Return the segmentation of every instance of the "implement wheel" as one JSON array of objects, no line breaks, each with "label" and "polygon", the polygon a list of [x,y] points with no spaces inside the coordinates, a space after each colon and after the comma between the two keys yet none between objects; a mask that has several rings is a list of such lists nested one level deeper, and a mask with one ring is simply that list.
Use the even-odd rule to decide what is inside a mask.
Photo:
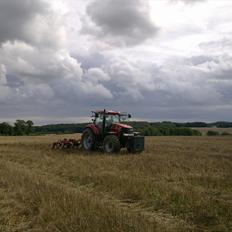
[{"label": "implement wheel", "polygon": [[88,129],[85,129],[82,135],[82,139],[81,140],[82,146],[86,151],[90,151],[94,150],[95,140],[95,136],[91,129],[87,128]]},{"label": "implement wheel", "polygon": [[103,148],[104,152],[109,153],[118,153],[120,151],[121,147],[119,139],[114,135],[107,135],[104,139],[103,144]]}]

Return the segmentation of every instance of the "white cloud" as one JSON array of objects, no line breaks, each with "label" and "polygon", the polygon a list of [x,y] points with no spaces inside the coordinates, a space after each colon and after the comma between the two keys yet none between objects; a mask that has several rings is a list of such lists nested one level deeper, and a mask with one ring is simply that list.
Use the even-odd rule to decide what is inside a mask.
[{"label": "white cloud", "polygon": [[19,1],[7,0],[1,0],[0,6],[0,117],[32,116],[36,118],[57,115],[69,118],[80,116],[95,108],[103,108],[107,107],[131,111],[141,118],[178,119],[211,119],[215,115],[215,120],[227,119],[232,111],[232,79],[232,49],[231,40],[232,30],[230,26],[232,4],[228,1],[202,1],[195,4],[175,3],[171,4],[170,1],[147,1],[137,0],[119,1],[105,0],[100,1],[24,0]]},{"label": "white cloud", "polygon": [[73,98],[84,99],[89,96],[95,95],[97,97],[102,97],[111,98],[112,96],[110,92],[103,85],[97,82],[109,80],[109,77],[99,68],[88,69],[86,73],[87,78],[83,77],[85,76],[79,62],[70,56],[71,55],[64,50],[39,49],[26,44],[22,42],[14,42],[12,43],[8,42],[5,45],[4,43],[0,52],[3,56],[0,59],[5,65],[9,67],[9,72],[21,81],[21,88],[18,88],[19,96],[24,98],[26,97],[31,98],[32,96],[36,97],[41,93],[41,97],[47,95],[51,98],[52,90],[59,96],[61,91],[62,97]]},{"label": "white cloud", "polygon": [[5,66],[0,63],[0,102],[2,102],[8,98],[11,93],[11,91],[7,84],[6,74],[6,70]]},{"label": "white cloud", "polygon": [[177,2],[183,2],[187,4],[192,4],[205,1],[207,0],[172,0],[170,1]]},{"label": "white cloud", "polygon": [[99,68],[94,67],[96,68],[92,68],[88,69],[84,75],[84,77],[85,79],[90,81],[94,83],[96,83],[100,81],[108,81],[110,80],[110,76],[101,69]]},{"label": "white cloud", "polygon": [[142,91],[147,90],[145,91],[150,91],[154,89],[154,85],[152,76],[151,75],[147,70],[143,70],[143,65],[137,62],[129,61],[126,57],[120,56],[121,57],[116,57],[110,60],[110,63],[107,68],[109,73],[112,78],[111,82],[112,88],[112,92],[114,88],[115,90],[117,96],[123,95],[121,96],[125,97],[126,96],[130,98],[132,97],[133,99],[138,100],[143,98]]},{"label": "white cloud", "polygon": [[0,64],[0,84],[4,84],[2,85],[7,84],[6,75],[6,69],[4,65]]}]

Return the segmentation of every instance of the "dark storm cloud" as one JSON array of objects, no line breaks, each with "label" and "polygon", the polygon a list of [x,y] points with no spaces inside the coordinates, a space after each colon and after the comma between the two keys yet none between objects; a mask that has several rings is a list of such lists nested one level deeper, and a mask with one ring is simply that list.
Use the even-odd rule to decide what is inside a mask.
[{"label": "dark storm cloud", "polygon": [[8,40],[20,40],[27,41],[29,40],[28,33],[32,33],[27,31],[28,27],[28,26],[37,14],[41,14],[45,13],[47,4],[46,4],[41,0],[22,0],[24,1],[18,0],[1,0],[0,3],[0,43],[4,42]]},{"label": "dark storm cloud", "polygon": [[[102,0],[100,1],[96,0],[87,7],[87,13],[92,21],[97,27],[98,30],[92,31],[97,36],[105,38],[109,42],[114,43],[125,44],[130,45],[137,44],[145,40],[154,36],[158,29],[151,20],[149,16],[148,6],[146,1],[138,0],[116,0]],[[83,30],[91,32],[91,28],[83,28]]]}]

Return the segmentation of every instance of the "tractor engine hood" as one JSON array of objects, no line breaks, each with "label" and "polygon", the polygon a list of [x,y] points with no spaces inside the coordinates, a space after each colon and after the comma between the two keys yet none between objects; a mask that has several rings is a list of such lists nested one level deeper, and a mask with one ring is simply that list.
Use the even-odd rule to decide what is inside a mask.
[{"label": "tractor engine hood", "polygon": [[132,129],[132,127],[126,124],[118,123],[113,123],[113,125],[117,125],[115,126],[122,128]]}]

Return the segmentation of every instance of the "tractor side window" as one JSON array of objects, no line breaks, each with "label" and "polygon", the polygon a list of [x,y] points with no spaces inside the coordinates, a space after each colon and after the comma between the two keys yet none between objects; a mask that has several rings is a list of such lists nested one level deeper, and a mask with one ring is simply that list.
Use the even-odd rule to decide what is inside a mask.
[{"label": "tractor side window", "polygon": [[127,121],[128,118],[127,115],[121,115],[120,120],[123,121]]},{"label": "tractor side window", "polygon": [[100,116],[95,119],[95,123],[97,127],[102,128],[103,122],[103,116],[102,115],[98,115]]},{"label": "tractor side window", "polygon": [[112,125],[113,121],[112,115],[106,115],[106,127],[108,127]]}]

